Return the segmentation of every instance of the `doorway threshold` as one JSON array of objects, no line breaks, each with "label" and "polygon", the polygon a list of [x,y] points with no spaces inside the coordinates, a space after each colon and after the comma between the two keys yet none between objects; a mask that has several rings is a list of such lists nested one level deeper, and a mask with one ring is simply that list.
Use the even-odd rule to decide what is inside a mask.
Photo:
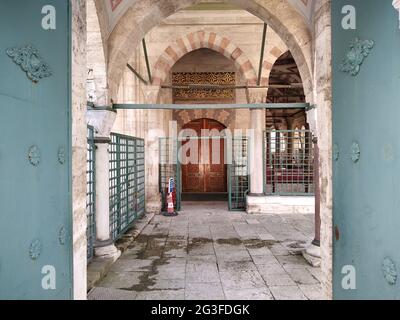
[{"label": "doorway threshold", "polygon": [[228,201],[228,193],[182,193],[182,200],[185,201],[205,201],[203,202],[210,201]]}]

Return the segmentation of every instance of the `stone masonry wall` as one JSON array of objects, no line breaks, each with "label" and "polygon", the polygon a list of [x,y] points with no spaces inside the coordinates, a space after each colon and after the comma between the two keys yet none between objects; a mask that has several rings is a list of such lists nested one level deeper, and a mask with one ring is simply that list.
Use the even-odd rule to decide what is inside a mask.
[{"label": "stone masonry wall", "polygon": [[86,151],[87,147],[86,136],[86,93],[85,86],[87,73],[86,70],[86,0],[77,0],[72,2],[72,90],[72,170],[73,222],[73,254],[74,298],[78,300],[86,300],[86,280],[87,252],[86,227],[87,223],[86,218]]}]

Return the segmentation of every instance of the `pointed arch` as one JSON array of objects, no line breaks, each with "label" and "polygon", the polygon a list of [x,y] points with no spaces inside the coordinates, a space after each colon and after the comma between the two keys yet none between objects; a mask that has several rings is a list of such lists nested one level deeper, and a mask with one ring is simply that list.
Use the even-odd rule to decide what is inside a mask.
[{"label": "pointed arch", "polygon": [[194,33],[192,33],[180,38],[166,48],[155,64],[153,73],[154,77],[153,81],[153,85],[157,86],[162,84],[166,80],[171,69],[182,57],[189,53],[199,49],[206,48],[217,52],[232,60],[236,66],[241,72],[247,85],[256,85],[257,81],[257,77],[256,72],[250,60],[243,51],[226,37],[222,37],[215,33],[202,30]]},{"label": "pointed arch", "polygon": [[[111,33],[108,44],[109,52],[109,77],[110,93],[112,97],[116,97],[119,84],[131,53],[137,48],[141,41],[150,30],[161,23],[164,19],[178,11],[193,5],[197,4],[200,0],[154,0],[145,5],[140,1],[134,2],[124,14],[119,21]],[[232,3],[244,9],[268,23],[275,32],[280,36],[294,56],[301,73],[308,101],[312,102],[312,39],[310,30],[302,15],[290,4],[289,0],[227,0]]]}]

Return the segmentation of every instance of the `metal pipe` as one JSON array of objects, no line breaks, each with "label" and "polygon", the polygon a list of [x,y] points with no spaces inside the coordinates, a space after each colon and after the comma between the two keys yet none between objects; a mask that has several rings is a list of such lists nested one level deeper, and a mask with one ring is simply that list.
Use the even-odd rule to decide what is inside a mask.
[{"label": "metal pipe", "polygon": [[320,196],[319,165],[319,150],[318,139],[314,137],[313,141],[314,147],[314,170],[315,192],[315,237],[312,243],[312,244],[316,246],[320,246],[321,236],[321,224],[320,205],[320,201],[321,197]]},{"label": "metal pipe", "polygon": [[130,64],[127,64],[128,69],[135,74],[135,75],[140,81],[146,85],[150,84],[134,69]]},{"label": "metal pipe", "polygon": [[113,107],[114,110],[122,110],[126,109],[131,110],[145,109],[168,110],[205,110],[210,109],[212,110],[227,109],[286,109],[307,110],[311,106],[307,103],[264,103],[262,104],[114,104]]},{"label": "metal pipe", "polygon": [[257,84],[260,85],[261,83],[262,72],[264,57],[265,48],[266,42],[266,38],[268,26],[265,22],[263,31],[262,42],[260,58],[259,71],[258,75],[258,79]]},{"label": "metal pipe", "polygon": [[152,83],[152,77],[150,65],[148,55],[146,43],[145,38],[142,41],[144,53],[146,65],[148,74],[149,82]]}]

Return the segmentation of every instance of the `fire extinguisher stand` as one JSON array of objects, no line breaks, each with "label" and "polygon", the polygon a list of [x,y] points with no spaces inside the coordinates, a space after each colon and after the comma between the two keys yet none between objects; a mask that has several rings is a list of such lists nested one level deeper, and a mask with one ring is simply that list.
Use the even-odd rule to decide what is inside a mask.
[{"label": "fire extinguisher stand", "polygon": [[[163,215],[167,217],[173,217],[178,215],[178,213],[175,209],[174,204],[174,199],[176,199],[176,193],[175,182],[174,178],[170,178],[169,182],[167,195],[165,200],[166,202],[166,204],[167,210],[162,212]],[[175,198],[174,196],[175,194]]]}]

